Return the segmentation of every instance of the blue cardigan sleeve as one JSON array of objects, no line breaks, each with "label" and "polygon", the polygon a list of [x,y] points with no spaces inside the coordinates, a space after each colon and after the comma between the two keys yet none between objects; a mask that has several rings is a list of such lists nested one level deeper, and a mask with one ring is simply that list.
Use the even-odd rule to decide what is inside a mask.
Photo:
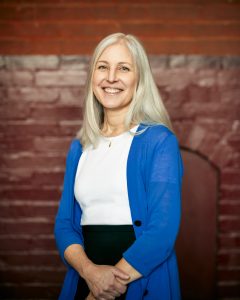
[{"label": "blue cardigan sleeve", "polygon": [[147,177],[146,195],[147,199],[147,220],[142,235],[124,252],[123,257],[137,270],[144,276],[148,276],[152,271],[166,260],[172,252],[180,225],[181,203],[181,189],[183,170],[182,158],[180,153],[177,139],[174,134],[170,134],[162,141],[156,143],[147,159],[146,177]]},{"label": "blue cardigan sleeve", "polygon": [[54,232],[56,243],[61,257],[64,263],[67,264],[64,257],[64,252],[69,245],[74,244],[79,244],[83,246],[83,240],[80,228],[75,228],[74,223],[74,218],[73,214],[75,210],[73,206],[75,205],[74,200],[74,193],[73,189],[75,174],[76,162],[76,154],[78,147],[79,149],[78,143],[75,139],[71,145],[67,156],[65,173],[64,180],[63,189],[58,210],[55,221]]}]

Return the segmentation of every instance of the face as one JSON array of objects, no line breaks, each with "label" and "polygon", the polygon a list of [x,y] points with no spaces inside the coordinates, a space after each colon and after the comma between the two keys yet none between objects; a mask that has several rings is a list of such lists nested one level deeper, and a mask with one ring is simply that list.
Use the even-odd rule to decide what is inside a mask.
[{"label": "face", "polygon": [[133,95],[137,82],[137,75],[133,60],[130,52],[127,47],[123,42],[120,42],[115,44],[108,46],[103,52],[97,61],[95,69],[93,73],[93,78],[92,83],[93,91],[95,95],[98,100],[103,106],[105,111],[107,110],[118,111],[123,109],[127,109],[131,102]]}]

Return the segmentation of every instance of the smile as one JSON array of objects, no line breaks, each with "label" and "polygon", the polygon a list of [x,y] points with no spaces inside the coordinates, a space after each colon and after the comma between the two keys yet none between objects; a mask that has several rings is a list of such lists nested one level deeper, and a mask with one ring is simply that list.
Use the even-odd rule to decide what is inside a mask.
[{"label": "smile", "polygon": [[123,90],[116,88],[111,88],[107,87],[102,89],[106,92],[105,93],[113,95],[117,94],[123,91]]}]

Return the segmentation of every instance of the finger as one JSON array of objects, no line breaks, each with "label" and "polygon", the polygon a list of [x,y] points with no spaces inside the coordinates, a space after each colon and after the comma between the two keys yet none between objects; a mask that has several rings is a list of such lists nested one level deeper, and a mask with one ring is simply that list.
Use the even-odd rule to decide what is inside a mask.
[{"label": "finger", "polygon": [[113,267],[112,271],[114,275],[124,280],[128,280],[130,277],[128,274],[119,269],[115,267]]},{"label": "finger", "polygon": [[122,294],[125,293],[125,292],[127,288],[127,286],[117,281],[116,280],[114,287],[115,287],[115,291],[116,291]]}]

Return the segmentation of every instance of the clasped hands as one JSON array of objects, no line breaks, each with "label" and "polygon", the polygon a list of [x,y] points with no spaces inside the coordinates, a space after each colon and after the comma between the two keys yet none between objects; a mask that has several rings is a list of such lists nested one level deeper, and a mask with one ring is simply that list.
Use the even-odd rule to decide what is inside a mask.
[{"label": "clasped hands", "polygon": [[123,294],[124,294],[127,288],[127,283],[129,282],[130,276],[118,268],[114,266],[102,265],[98,265],[91,263],[85,268],[83,276],[90,290],[90,292],[86,300],[113,300]]}]

